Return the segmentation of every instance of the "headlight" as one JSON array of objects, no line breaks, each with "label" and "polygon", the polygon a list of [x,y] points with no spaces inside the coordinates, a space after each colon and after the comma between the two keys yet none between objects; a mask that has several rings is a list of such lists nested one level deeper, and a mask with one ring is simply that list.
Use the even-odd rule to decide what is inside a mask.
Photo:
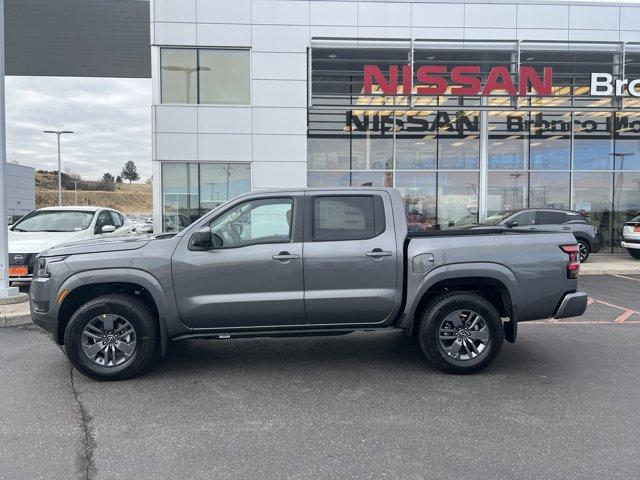
[{"label": "headlight", "polygon": [[67,258],[66,254],[61,256],[43,257],[37,257],[36,262],[35,277],[50,277],[49,265],[53,263],[62,261]]}]

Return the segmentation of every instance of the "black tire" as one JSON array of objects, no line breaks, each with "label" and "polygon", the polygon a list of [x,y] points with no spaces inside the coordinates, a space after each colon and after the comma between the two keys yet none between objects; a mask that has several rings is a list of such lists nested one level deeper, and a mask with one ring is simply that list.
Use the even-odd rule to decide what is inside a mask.
[{"label": "black tire", "polygon": [[635,259],[640,259],[640,249],[627,249],[631,257],[632,257]]},{"label": "black tire", "polygon": [[[493,362],[500,352],[504,339],[504,330],[501,317],[492,304],[482,297],[476,294],[468,292],[452,292],[441,296],[435,299],[423,310],[419,332],[419,341],[422,351],[433,366],[448,373],[459,374],[470,374],[475,373],[483,369]],[[455,312],[466,310],[475,312],[483,319],[488,331],[488,344],[476,357],[464,360],[453,358],[445,352],[440,335],[441,326],[447,317]]]},{"label": "black tire", "polygon": [[[159,334],[156,320],[153,314],[145,304],[137,299],[123,294],[109,294],[90,300],[77,309],[71,318],[66,328],[64,338],[65,351],[70,361],[75,368],[86,376],[98,380],[122,380],[136,375],[146,369],[157,356],[159,349]],[[111,314],[124,319],[133,327],[135,338],[135,348],[130,356],[121,364],[110,366],[99,365],[84,352],[82,343],[85,327],[94,319],[107,314]]]},{"label": "black tire", "polygon": [[579,247],[579,251],[580,263],[583,263],[587,261],[590,255],[591,249],[591,248],[588,242],[582,239],[577,239],[577,242]]}]

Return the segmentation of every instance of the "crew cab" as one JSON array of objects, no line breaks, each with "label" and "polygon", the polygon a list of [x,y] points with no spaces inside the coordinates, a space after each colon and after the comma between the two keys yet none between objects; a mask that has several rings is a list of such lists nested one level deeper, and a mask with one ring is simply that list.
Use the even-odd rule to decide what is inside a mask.
[{"label": "crew cab", "polygon": [[52,248],[38,256],[30,296],[32,319],[63,345],[71,363],[83,374],[98,379],[124,379],[142,371],[167,350],[170,341],[188,338],[226,339],[262,336],[338,335],[358,331],[397,329],[416,337],[427,359],[437,368],[452,373],[475,373],[490,364],[500,352],[504,340],[515,342],[518,322],[580,315],[586,310],[587,295],[577,290],[579,251],[572,233],[521,232],[503,228],[478,230],[407,232],[404,203],[398,191],[390,188],[351,188],[260,192],[240,196],[216,208],[178,233],[146,238],[135,237],[83,242]]},{"label": "crew cab", "polygon": [[64,206],[60,207],[48,207],[35,210],[24,216],[9,228],[8,235],[9,257],[9,278],[11,282],[31,282],[35,258],[41,252],[57,244],[85,239],[103,238],[109,236],[130,235],[133,230],[131,223],[126,220],[120,212],[106,208],[87,206]]}]

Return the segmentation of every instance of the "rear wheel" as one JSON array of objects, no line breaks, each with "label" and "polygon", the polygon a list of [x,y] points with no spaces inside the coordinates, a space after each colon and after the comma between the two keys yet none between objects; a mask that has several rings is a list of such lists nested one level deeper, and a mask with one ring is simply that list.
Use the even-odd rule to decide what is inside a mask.
[{"label": "rear wheel", "polygon": [[627,249],[630,255],[635,259],[640,259],[640,249]]},{"label": "rear wheel", "polygon": [[585,241],[580,239],[578,239],[578,243],[580,259],[580,263],[587,262],[585,261],[589,258],[590,252],[590,248],[589,244]]},{"label": "rear wheel", "polygon": [[500,316],[492,304],[479,295],[463,292],[447,294],[431,303],[431,307],[423,313],[420,329],[419,341],[423,352],[433,366],[446,372],[458,374],[468,374],[477,372],[488,366],[499,354],[504,338],[504,330]]},{"label": "rear wheel", "polygon": [[72,316],[65,331],[64,341],[66,353],[74,367],[85,375],[98,380],[120,380],[136,375],[149,366],[158,351],[159,337],[154,316],[147,306],[138,300],[126,295],[115,294],[102,296],[85,303]]}]

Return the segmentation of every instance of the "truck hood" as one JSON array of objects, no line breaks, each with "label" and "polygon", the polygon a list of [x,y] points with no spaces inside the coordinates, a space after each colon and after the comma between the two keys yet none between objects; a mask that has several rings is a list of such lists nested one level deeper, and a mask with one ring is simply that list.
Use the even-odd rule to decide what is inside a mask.
[{"label": "truck hood", "polygon": [[8,242],[9,252],[14,253],[39,253],[56,245],[63,243],[81,240],[86,237],[87,231],[69,232],[21,232],[8,230]]},{"label": "truck hood", "polygon": [[141,248],[153,240],[153,237],[147,236],[138,236],[132,237],[128,236],[126,237],[119,237],[92,239],[67,243],[55,246],[47,250],[44,255],[49,256],[64,255],[83,254],[103,252],[110,252],[134,250]]}]

